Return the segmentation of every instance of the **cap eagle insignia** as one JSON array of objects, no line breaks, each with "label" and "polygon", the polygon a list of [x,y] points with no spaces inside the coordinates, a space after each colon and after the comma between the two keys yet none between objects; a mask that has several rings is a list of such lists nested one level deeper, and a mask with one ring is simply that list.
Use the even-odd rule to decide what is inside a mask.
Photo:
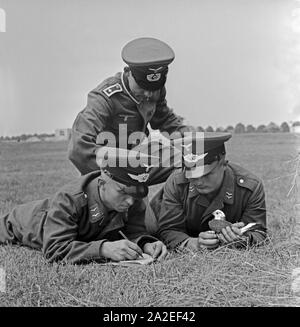
[{"label": "cap eagle insignia", "polygon": [[197,163],[199,161],[204,159],[207,154],[207,153],[199,155],[198,155],[191,153],[189,154],[188,154],[184,156],[184,160],[188,163]]},{"label": "cap eagle insignia", "polygon": [[139,183],[143,183],[147,181],[149,177],[149,174],[147,173],[145,173],[137,175],[132,174],[128,173],[129,178],[130,177],[134,180],[138,181]]}]

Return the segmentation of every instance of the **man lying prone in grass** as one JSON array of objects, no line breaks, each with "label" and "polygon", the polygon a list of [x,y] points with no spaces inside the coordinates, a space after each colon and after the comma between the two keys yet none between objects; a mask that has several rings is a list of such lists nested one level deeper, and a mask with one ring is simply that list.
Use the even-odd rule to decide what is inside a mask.
[{"label": "man lying prone in grass", "polygon": [[[156,238],[147,233],[145,225],[145,204],[142,199],[148,192],[146,166],[130,167],[115,166],[119,158],[111,161],[114,165],[109,165],[109,161],[99,170],[80,177],[62,188],[51,198],[19,205],[10,212],[0,218],[0,243],[11,244],[18,244],[42,250],[44,257],[51,262],[56,261],[65,261],[71,263],[77,263],[95,260],[105,260],[110,259],[114,261],[133,260],[141,256],[143,252],[158,260],[164,259],[167,253],[166,246]],[[124,239],[121,232],[129,239]]]}]

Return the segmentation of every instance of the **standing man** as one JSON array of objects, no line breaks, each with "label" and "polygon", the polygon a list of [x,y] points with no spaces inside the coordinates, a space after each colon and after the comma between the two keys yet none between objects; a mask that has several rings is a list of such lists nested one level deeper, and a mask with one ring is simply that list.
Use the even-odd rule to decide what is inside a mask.
[{"label": "standing man", "polygon": [[[71,139],[69,145],[69,158],[82,175],[98,169],[95,152],[96,144],[104,146],[110,136],[114,136],[116,142],[107,146],[119,147],[131,149],[140,143],[130,138],[133,132],[141,132],[140,142],[144,135],[148,136],[149,132],[147,126],[149,122],[151,127],[170,134],[177,132],[177,138],[191,129],[183,124],[182,118],[176,115],[167,105],[165,83],[167,78],[168,66],[174,59],[174,51],[165,43],[155,38],[137,38],[126,44],[122,51],[122,58],[127,65],[123,72],[119,72],[115,76],[105,79],[102,83],[89,93],[87,105],[78,115],[73,125]],[[159,174],[153,183],[160,183],[166,180],[172,169],[169,168]]]},{"label": "standing man", "polygon": [[[194,139],[190,145],[191,153],[184,156],[184,170],[174,171],[169,177],[164,186],[163,192],[158,193],[151,201],[151,205],[158,215],[158,232],[160,239],[172,249],[179,247],[185,247],[197,250],[204,248],[212,249],[224,244],[241,246],[262,244],[266,237],[266,217],[265,196],[262,181],[253,174],[241,167],[225,160],[225,142],[232,136],[227,133],[203,133],[202,138]],[[224,214],[229,225],[216,232],[212,230],[210,222],[216,213]],[[244,234],[242,228],[249,223],[253,223],[252,227]],[[200,152],[194,151],[196,142],[201,142]]]}]

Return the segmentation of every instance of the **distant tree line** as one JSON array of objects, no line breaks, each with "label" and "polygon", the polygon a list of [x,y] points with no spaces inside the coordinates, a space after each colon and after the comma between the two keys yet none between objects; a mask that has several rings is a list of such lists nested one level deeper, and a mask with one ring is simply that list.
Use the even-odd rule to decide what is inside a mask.
[{"label": "distant tree line", "polygon": [[[250,124],[249,125],[245,125],[242,123],[237,123],[234,128],[234,126],[230,125],[225,128],[223,127],[218,127],[215,129],[211,126],[204,128],[200,126],[196,127],[196,131],[201,132],[225,132],[241,134],[242,133],[274,133],[281,132],[286,133],[290,132],[290,128],[288,123],[284,122],[279,126],[273,122],[271,122],[267,125],[262,124],[256,127]],[[300,126],[300,122],[296,122],[291,126]]]},{"label": "distant tree line", "polygon": [[[202,132],[206,131],[207,132],[227,132],[240,134],[243,133],[273,133],[282,132],[286,133],[290,132],[290,128],[288,122],[283,122],[280,126],[274,123],[275,122],[271,122],[267,125],[262,124],[256,127],[250,124],[245,126],[243,123],[238,123],[234,126],[230,125],[225,128],[223,127],[218,127],[214,129],[211,125],[205,128],[199,126],[195,127],[195,131]],[[44,133],[40,134],[34,133],[36,134],[23,134],[19,136],[0,136],[0,141],[25,141],[32,137],[36,137],[42,139],[49,137],[55,137],[55,133],[51,134]],[[292,124],[293,127],[300,126],[300,121],[297,121]],[[183,121],[183,117],[180,117],[181,121]]]},{"label": "distant tree line", "polygon": [[30,138],[32,137],[36,137],[40,139],[41,139],[49,137],[53,137],[56,135],[54,134],[50,134],[44,133],[40,134],[34,133],[36,134],[23,134],[19,136],[10,136],[12,137],[6,136],[0,136],[0,141],[16,141],[18,142],[25,141]]}]

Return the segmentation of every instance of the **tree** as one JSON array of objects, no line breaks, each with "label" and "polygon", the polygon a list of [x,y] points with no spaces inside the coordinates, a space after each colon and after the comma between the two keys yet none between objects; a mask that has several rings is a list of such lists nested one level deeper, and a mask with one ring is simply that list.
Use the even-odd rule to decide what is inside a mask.
[{"label": "tree", "polygon": [[19,138],[20,140],[21,141],[25,141],[27,139],[27,135],[26,134],[22,134],[22,136],[21,134]]},{"label": "tree", "polygon": [[258,126],[256,130],[257,133],[263,133],[267,132],[266,126],[263,124],[262,124]]},{"label": "tree", "polygon": [[270,122],[266,128],[267,130],[267,132],[274,133],[279,132],[280,130],[279,126],[273,122]]},{"label": "tree", "polygon": [[283,132],[290,132],[290,128],[288,124],[286,123],[288,122],[283,122],[280,126],[280,131]]},{"label": "tree", "polygon": [[238,123],[235,127],[234,132],[238,134],[243,133],[245,133],[245,127],[242,123]]},{"label": "tree", "polygon": [[197,126],[196,128],[196,132],[204,132],[204,130],[201,126]]},{"label": "tree", "polygon": [[227,128],[225,128],[224,132],[233,133],[234,131],[234,127],[232,125],[228,125],[230,126],[227,126]]},{"label": "tree", "polygon": [[210,126],[209,126],[204,130],[207,132],[214,132],[213,128]]},{"label": "tree", "polygon": [[253,125],[249,124],[250,125],[247,125],[246,129],[246,133],[255,133],[256,131],[255,127]]},{"label": "tree", "polygon": [[224,128],[222,127],[217,127],[216,130],[216,132],[224,132]]}]

